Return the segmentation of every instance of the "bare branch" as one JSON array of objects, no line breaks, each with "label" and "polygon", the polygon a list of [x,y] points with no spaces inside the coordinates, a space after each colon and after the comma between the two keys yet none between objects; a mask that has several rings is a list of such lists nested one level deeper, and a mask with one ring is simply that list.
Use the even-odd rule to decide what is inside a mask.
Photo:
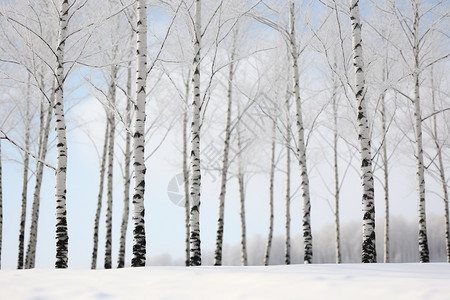
[{"label": "bare branch", "polygon": [[3,130],[0,130],[0,131],[3,135],[3,137],[0,137],[0,139],[4,139],[7,140],[19,149],[28,155],[32,156],[35,160],[41,163],[47,167],[52,169],[56,171],[56,168],[48,163],[37,157],[37,156],[30,152],[25,149],[10,138],[8,136]]}]

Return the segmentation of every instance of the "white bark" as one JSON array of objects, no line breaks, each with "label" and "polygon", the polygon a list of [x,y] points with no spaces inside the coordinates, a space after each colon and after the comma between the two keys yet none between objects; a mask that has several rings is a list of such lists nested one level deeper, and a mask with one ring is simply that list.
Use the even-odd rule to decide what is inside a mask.
[{"label": "white bark", "polygon": [[197,266],[201,265],[201,251],[200,228],[199,218],[200,210],[200,193],[201,183],[200,160],[200,114],[201,108],[200,85],[200,56],[201,34],[201,0],[195,0],[194,35],[193,86],[192,112],[191,135],[190,179],[190,199],[191,203],[190,210],[190,266]]},{"label": "white bark", "polygon": [[[435,145],[437,152],[437,165],[441,182],[442,188],[442,196],[444,207],[444,213],[445,227],[444,226],[445,235],[447,260],[450,264],[450,227],[449,210],[448,199],[449,201],[447,182],[443,161],[442,154],[442,147],[446,147],[439,143],[438,133],[437,126],[437,113],[433,117],[433,132],[432,134]],[[435,102],[435,94],[433,67],[431,69],[431,79],[432,99],[432,103],[433,111],[436,111]]]},{"label": "white bark", "polygon": [[99,224],[101,212],[103,195],[104,185],[104,179],[106,170],[105,165],[106,167],[106,161],[108,145],[109,131],[110,133],[109,126],[109,122],[106,122],[104,141],[101,160],[100,166],[99,187],[98,193],[97,200],[96,212],[94,222],[93,244],[93,248],[91,262],[91,269],[96,269],[97,265],[98,242],[98,238]]},{"label": "white bark", "polygon": [[290,215],[291,193],[290,181],[291,179],[291,160],[290,156],[291,146],[291,127],[289,115],[290,109],[289,93],[286,97],[286,134],[285,138],[286,164],[286,180],[285,203],[285,264],[288,265],[291,263],[291,250],[290,233],[291,213]]},{"label": "white bark", "polygon": [[[108,155],[107,178],[107,195],[106,210],[105,251],[105,255],[104,268],[108,269],[112,268],[112,222],[113,200],[113,180],[114,162],[115,130],[116,126],[115,122],[115,114],[113,109],[108,112],[109,133],[108,144]],[[108,99],[111,104],[111,107],[114,108],[116,99],[116,87],[117,67],[112,65],[111,70],[111,80],[108,93],[109,99]]]},{"label": "white bark", "polygon": [[[389,263],[390,259],[389,246],[389,168],[387,150],[387,130],[386,113],[385,92],[381,96],[382,131],[384,135],[384,139],[382,147],[382,154],[383,172],[384,204],[384,210],[385,214],[384,223],[384,263]],[[385,70],[383,70],[383,82],[385,79]]]},{"label": "white bark", "polygon": [[[123,199],[123,210],[121,226],[119,247],[118,262],[118,268],[122,268],[125,266],[126,238],[127,230],[128,226],[129,212],[129,206],[130,180],[131,147],[131,135],[127,130],[125,141],[124,163],[123,170],[124,168],[123,180],[124,184]],[[126,125],[129,129],[131,126],[131,103],[128,99],[126,107]],[[131,96],[131,86],[132,82],[131,69],[131,65],[129,65],[127,72],[127,96]]]},{"label": "white bark", "polygon": [[243,149],[242,146],[240,129],[238,124],[237,132],[238,154],[238,184],[240,200],[240,212],[241,234],[241,263],[244,267],[248,265],[247,251],[246,228],[245,205],[245,187],[244,174],[242,168],[242,153]]},{"label": "white bark", "polygon": [[296,42],[295,21],[295,5],[294,1],[290,1],[290,48],[292,59],[291,58],[292,64],[294,95],[296,106],[297,143],[297,154],[299,162],[301,181],[301,185],[303,205],[303,217],[302,221],[304,244],[304,263],[308,264],[312,262],[313,257],[312,236],[310,215],[311,205],[310,200],[309,181],[306,160],[306,152],[303,121],[301,103],[299,84],[298,54]]},{"label": "white bark", "polygon": [[218,203],[218,214],[216,240],[216,245],[214,261],[214,265],[218,266],[222,265],[222,252],[223,242],[224,220],[224,214],[226,190],[227,178],[229,163],[229,155],[231,132],[231,115],[233,86],[234,68],[234,63],[236,47],[236,40],[237,36],[235,35],[232,48],[231,61],[229,67],[228,81],[227,98],[227,107],[225,131],[224,144],[222,159],[222,165],[220,177],[220,191]]},{"label": "white bark", "polygon": [[366,109],[364,66],[363,54],[362,50],[361,27],[359,8],[358,4],[360,0],[352,0],[350,10],[350,17],[352,29],[352,40],[355,87],[355,94],[357,105],[357,116],[358,138],[361,164],[360,171],[361,169],[362,199],[363,225],[362,242],[362,263],[376,263],[375,226],[374,188],[373,178],[371,154],[371,147],[369,127]]},{"label": "white bark", "polygon": [[340,199],[340,184],[339,179],[338,156],[338,142],[339,138],[338,131],[338,115],[337,82],[336,77],[333,72],[333,93],[332,97],[334,130],[333,137],[334,164],[334,185],[335,207],[334,215],[335,221],[335,239],[336,255],[335,260],[337,264],[340,264],[342,260],[341,258],[340,235],[340,221],[339,217]]},{"label": "white bark", "polygon": [[[243,149],[242,145],[241,136],[240,123],[238,122],[236,126],[237,136],[238,160],[238,185],[240,201],[240,212],[241,234],[241,265],[246,266],[248,265],[247,247],[246,230],[245,204],[245,179],[243,169],[243,161],[242,157]],[[241,112],[240,103],[237,103],[238,116],[241,117]]]},{"label": "white bark", "polygon": [[67,161],[66,126],[65,121],[63,95],[64,73],[64,51],[66,39],[68,20],[69,4],[69,0],[62,0],[60,10],[59,32],[56,53],[57,66],[55,71],[56,77],[56,84],[54,108],[55,118],[56,144],[57,154],[55,195],[56,201],[56,257],[55,268],[67,268],[68,264],[68,233],[67,222],[66,199],[66,183]]},{"label": "white bark", "polygon": [[185,266],[190,266],[190,230],[189,226],[190,212],[189,178],[188,157],[187,142],[188,144],[187,137],[188,113],[188,106],[190,78],[188,76],[188,80],[186,82],[186,98],[184,110],[183,115],[183,130],[182,134],[183,146],[183,180],[184,196],[185,204],[184,202],[185,214]]},{"label": "white bark", "polygon": [[42,163],[46,158],[48,146],[48,140],[50,132],[52,116],[53,116],[53,105],[55,93],[55,88],[53,87],[50,99],[51,102],[47,109],[47,113],[45,125],[40,131],[39,135],[38,156],[39,160],[36,161],[35,184],[33,195],[33,201],[31,211],[31,218],[27,250],[25,261],[25,269],[34,268],[35,264],[36,250],[37,243],[38,225],[40,202],[40,194],[43,178],[44,163]]},{"label": "white bark", "polygon": [[277,122],[273,121],[272,135],[271,152],[271,156],[270,163],[271,161],[270,169],[269,192],[269,228],[268,235],[266,243],[264,259],[264,265],[267,266],[269,265],[270,253],[272,244],[273,236],[274,211],[274,186],[275,164],[275,153],[276,147],[275,139],[276,127],[276,123]]},{"label": "white bark", "polygon": [[[23,165],[23,174],[21,202],[21,214],[19,228],[19,237],[18,258],[17,269],[23,269],[24,261],[24,249],[25,231],[25,227],[27,207],[28,181],[29,158],[30,144],[30,125],[31,121],[30,112],[30,75],[28,75],[27,92],[26,100],[25,123],[25,149]],[[43,117],[43,112],[41,109],[41,121]]]},{"label": "white bark", "polygon": [[145,167],[145,126],[146,114],[145,110],[146,98],[147,58],[147,8],[145,0],[137,0],[137,52],[136,89],[135,114],[134,124],[133,147],[134,186],[133,201],[133,211],[132,215],[133,223],[133,249],[132,266],[135,267],[145,266],[146,260],[145,210],[144,203],[146,165]]},{"label": "white bark", "polygon": [[412,3],[414,15],[413,28],[413,43],[414,65],[413,77],[414,83],[414,117],[415,147],[415,152],[417,167],[416,175],[418,204],[418,220],[419,232],[418,237],[420,262],[424,263],[429,262],[429,251],[426,225],[425,184],[425,177],[424,173],[425,169],[423,155],[422,128],[422,122],[420,98],[420,85],[419,76],[420,72],[419,43],[419,17],[420,1],[414,0],[410,3]]},{"label": "white bark", "polygon": [[447,181],[445,172],[445,168],[443,164],[441,148],[441,146],[439,146],[437,142],[436,143],[436,147],[439,147],[438,150],[438,161],[439,171],[442,187],[442,195],[444,206],[445,232],[446,249],[447,257],[447,262],[450,263],[450,229],[449,202],[449,198],[447,185]]}]

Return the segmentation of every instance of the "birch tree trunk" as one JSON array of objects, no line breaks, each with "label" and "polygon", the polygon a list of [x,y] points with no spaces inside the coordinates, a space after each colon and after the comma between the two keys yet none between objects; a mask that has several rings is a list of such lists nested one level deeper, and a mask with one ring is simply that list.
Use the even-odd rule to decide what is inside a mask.
[{"label": "birch tree trunk", "polygon": [[40,131],[39,136],[38,155],[39,159],[36,163],[35,179],[35,185],[33,195],[33,201],[31,211],[31,218],[28,243],[25,261],[25,268],[29,269],[35,266],[36,249],[37,243],[38,226],[40,202],[40,194],[43,178],[44,163],[40,163],[46,159],[48,144],[48,140],[50,132],[52,116],[53,116],[53,106],[56,88],[53,88],[50,98],[51,103],[49,105],[47,109],[47,114],[44,127]]},{"label": "birch tree trunk", "polygon": [[336,77],[333,72],[333,93],[332,97],[333,113],[334,132],[333,134],[334,166],[334,183],[335,209],[334,213],[335,221],[335,239],[336,255],[335,260],[338,265],[342,262],[341,256],[340,237],[340,221],[339,217],[340,199],[340,183],[339,179],[338,156],[338,142],[339,138],[338,131],[338,110],[337,87],[337,82]]},{"label": "birch tree trunk", "polygon": [[291,146],[291,128],[289,115],[290,109],[289,92],[286,96],[286,139],[285,143],[286,155],[286,180],[285,203],[285,264],[288,265],[291,263],[291,259],[290,250],[291,246],[290,237],[290,227],[291,219],[290,212],[291,194],[290,196],[291,190],[290,186],[291,174],[291,160],[290,156]]},{"label": "birch tree trunk", "polygon": [[188,156],[187,143],[188,145],[187,136],[188,114],[188,103],[189,95],[190,75],[186,83],[186,99],[185,106],[183,114],[183,131],[182,135],[183,145],[183,178],[184,196],[185,204],[184,202],[185,212],[185,266],[190,266],[190,230],[189,225],[190,213],[189,176],[188,160]]},{"label": "birch tree trunk", "polygon": [[[384,184],[383,183],[384,193],[384,208],[385,212],[384,225],[384,263],[390,263],[389,250],[389,170],[387,150],[387,132],[386,113],[385,92],[382,93],[381,98],[382,131],[384,134],[384,139],[382,147],[383,178]],[[383,69],[383,83],[385,80],[385,72],[386,64]]]},{"label": "birch tree trunk", "polygon": [[200,159],[200,116],[201,108],[200,85],[200,56],[201,34],[201,0],[195,0],[194,44],[193,77],[193,98],[192,102],[191,145],[190,170],[190,199],[191,203],[190,210],[190,266],[197,266],[201,265],[201,251],[200,228],[199,218],[200,208],[200,190],[201,186]]},{"label": "birch tree trunk", "polygon": [[135,116],[134,124],[133,147],[134,187],[132,220],[133,218],[133,248],[132,267],[138,267],[145,266],[146,260],[145,210],[144,203],[146,165],[145,167],[145,126],[146,114],[145,110],[146,98],[147,58],[147,8],[145,0],[138,0],[137,5],[137,52],[136,89]]},{"label": "birch tree trunk", "polygon": [[364,66],[362,47],[361,30],[361,26],[359,8],[359,0],[352,0],[350,10],[350,15],[352,30],[352,38],[354,73],[355,83],[355,94],[357,105],[357,117],[358,137],[361,165],[362,200],[363,222],[362,245],[362,263],[376,263],[375,223],[374,190],[371,153],[371,146],[368,119],[366,110]]},{"label": "birch tree trunk", "polygon": [[[445,172],[445,168],[443,163],[442,152],[442,148],[445,145],[440,145],[439,142],[437,126],[437,114],[434,114],[433,119],[433,134],[432,134],[437,152],[437,165],[442,186],[442,195],[444,206],[445,232],[446,246],[447,262],[450,263],[450,229],[449,210],[448,201],[449,197],[448,194],[447,181]],[[435,100],[435,94],[433,74],[433,65],[431,68],[431,79],[432,101],[432,105],[433,111],[436,111]]]},{"label": "birch tree trunk", "polygon": [[419,232],[418,237],[420,262],[425,263],[430,262],[426,225],[425,184],[423,151],[422,132],[422,121],[420,99],[420,86],[419,75],[420,71],[419,44],[419,17],[420,1],[415,0],[410,3],[412,3],[414,15],[413,28],[413,43],[414,65],[413,77],[414,83],[414,128],[416,144],[415,145],[415,152],[417,167],[416,178],[417,182],[418,212],[418,220]]},{"label": "birch tree trunk", "polygon": [[[118,258],[118,268],[123,268],[125,264],[126,242],[126,237],[128,225],[129,213],[129,202],[130,184],[130,180],[131,146],[131,137],[130,133],[126,130],[124,161],[124,171],[123,180],[124,184],[123,205],[123,212],[121,225],[120,242]],[[132,91],[131,88],[132,81],[131,70],[131,64],[129,64],[127,72],[127,96],[130,96]],[[126,107],[126,125],[129,129],[131,126],[131,101],[128,100]]]},{"label": "birch tree trunk", "polygon": [[[438,160],[439,172],[442,185],[442,196],[444,204],[445,231],[446,245],[447,262],[450,263],[450,231],[449,208],[449,198],[448,193],[447,182],[445,172],[445,168],[443,164],[441,148],[438,143],[436,138],[436,145],[438,152]],[[435,128],[435,136],[437,136],[436,133],[437,133]]]},{"label": "birch tree trunk", "polygon": [[[25,230],[26,214],[27,210],[28,178],[29,161],[30,141],[30,125],[31,121],[30,112],[30,101],[29,97],[30,93],[30,75],[28,75],[27,92],[26,100],[25,123],[25,149],[23,165],[23,180],[22,184],[21,207],[21,214],[19,228],[19,237],[18,258],[17,269],[23,269],[24,261],[24,250]],[[41,110],[41,114],[43,117],[43,113]]]},{"label": "birch tree trunk", "polygon": [[445,173],[444,165],[443,165],[441,149],[439,149],[438,157],[439,169],[442,186],[443,197],[444,207],[445,228],[446,248],[447,258],[447,262],[450,263],[450,227],[449,206],[449,199],[446,176]]},{"label": "birch tree trunk", "polygon": [[108,112],[109,132],[108,155],[107,178],[107,191],[106,214],[106,223],[105,250],[105,254],[104,269],[112,269],[112,219],[113,197],[113,169],[114,164],[115,128],[116,128],[115,121],[115,115],[114,110],[116,98],[116,87],[117,67],[112,65],[111,74],[111,80],[109,88],[109,100],[111,104],[112,109]]},{"label": "birch tree trunk", "polygon": [[267,266],[269,265],[270,254],[273,236],[274,209],[274,186],[275,164],[275,149],[276,151],[275,144],[276,123],[274,120],[273,123],[272,133],[271,154],[270,179],[269,188],[269,228],[268,237],[266,243],[264,261],[264,265]]},{"label": "birch tree trunk", "polygon": [[92,257],[91,262],[91,269],[96,269],[97,265],[98,242],[98,238],[99,224],[101,212],[103,195],[104,185],[104,180],[106,169],[106,160],[107,154],[109,133],[110,131],[109,126],[109,122],[106,122],[103,147],[101,161],[100,165],[99,188],[98,192],[96,212],[94,222],[93,245]]},{"label": "birch tree trunk", "polygon": [[303,218],[302,222],[304,243],[304,263],[308,264],[312,262],[313,257],[312,238],[310,215],[311,206],[310,202],[309,181],[306,160],[306,151],[304,135],[304,131],[302,113],[299,83],[300,85],[298,65],[298,54],[296,42],[295,21],[295,3],[291,0],[290,5],[290,47],[292,59],[292,64],[294,95],[296,106],[297,143],[297,154],[299,162],[301,181],[301,185],[303,205]]},{"label": "birch tree trunk", "polygon": [[112,257],[111,259],[112,251],[112,217],[113,195],[113,175],[114,153],[114,143],[115,119],[111,111],[108,118],[109,128],[108,158],[107,173],[107,194],[106,209],[105,246],[104,269],[112,269]]},{"label": "birch tree trunk", "polygon": [[[240,212],[241,234],[241,263],[244,267],[248,265],[247,251],[246,232],[246,228],[245,205],[245,187],[244,174],[242,168],[242,152],[243,150],[241,138],[241,133],[239,127],[239,122],[237,125],[237,135],[238,157],[238,184],[240,200]],[[240,117],[240,110],[238,104],[239,114]]]},{"label": "birch tree trunk", "polygon": [[56,52],[57,66],[55,73],[56,75],[56,84],[54,108],[55,118],[56,144],[57,149],[56,178],[55,196],[56,200],[56,257],[55,268],[67,268],[68,264],[68,236],[66,202],[66,182],[67,160],[66,126],[65,121],[63,95],[64,73],[64,51],[66,39],[68,20],[69,4],[69,0],[62,0],[60,10],[59,32]]},{"label": "birch tree trunk", "polygon": [[233,89],[232,89],[234,73],[234,63],[236,47],[236,33],[232,45],[231,61],[229,67],[228,81],[227,98],[227,107],[225,131],[224,146],[223,150],[221,174],[220,175],[220,191],[218,203],[218,215],[216,241],[216,245],[214,263],[215,266],[222,266],[222,260],[223,237],[224,225],[224,214],[226,190],[227,176],[229,165],[229,154],[231,131],[231,119],[232,97]]}]

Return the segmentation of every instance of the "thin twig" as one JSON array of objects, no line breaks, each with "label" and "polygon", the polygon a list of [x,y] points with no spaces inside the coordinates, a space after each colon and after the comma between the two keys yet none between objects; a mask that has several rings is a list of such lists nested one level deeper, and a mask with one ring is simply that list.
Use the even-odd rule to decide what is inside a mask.
[{"label": "thin twig", "polygon": [[37,157],[37,156],[23,148],[23,147],[17,144],[17,143],[7,136],[7,134],[2,130],[0,130],[0,132],[5,136],[1,137],[0,138],[0,139],[4,139],[9,141],[10,142],[15,146],[27,154],[31,156],[36,160],[49,168],[50,168],[56,171],[56,168],[48,163]]}]

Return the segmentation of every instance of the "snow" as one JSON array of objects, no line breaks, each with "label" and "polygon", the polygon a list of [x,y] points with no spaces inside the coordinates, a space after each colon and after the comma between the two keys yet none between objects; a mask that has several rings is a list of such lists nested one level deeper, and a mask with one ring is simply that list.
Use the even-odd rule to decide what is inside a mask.
[{"label": "snow", "polygon": [[237,299],[409,299],[450,299],[450,264],[439,263],[429,264],[374,264],[308,265],[240,267],[160,267],[130,268],[111,270],[48,270],[44,269],[0,271],[0,283],[1,299],[32,299],[37,300],[66,299]]}]

